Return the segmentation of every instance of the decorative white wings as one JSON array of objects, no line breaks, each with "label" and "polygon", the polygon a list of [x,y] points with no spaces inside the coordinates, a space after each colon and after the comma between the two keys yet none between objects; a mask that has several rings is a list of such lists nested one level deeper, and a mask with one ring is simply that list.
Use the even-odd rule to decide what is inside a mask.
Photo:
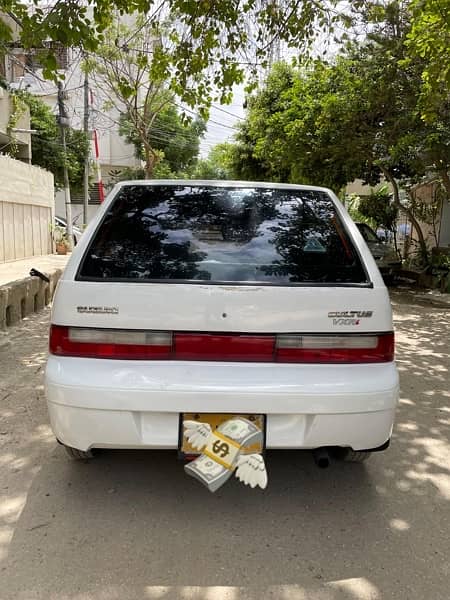
[{"label": "decorative white wings", "polygon": [[240,455],[237,463],[236,476],[240,481],[249,486],[254,489],[257,485],[263,489],[266,488],[268,480],[267,473],[263,457],[259,454]]},{"label": "decorative white wings", "polygon": [[200,451],[206,446],[209,437],[212,431],[210,426],[208,423],[196,422],[198,421],[185,420],[184,423],[184,436],[188,441],[193,448]]}]

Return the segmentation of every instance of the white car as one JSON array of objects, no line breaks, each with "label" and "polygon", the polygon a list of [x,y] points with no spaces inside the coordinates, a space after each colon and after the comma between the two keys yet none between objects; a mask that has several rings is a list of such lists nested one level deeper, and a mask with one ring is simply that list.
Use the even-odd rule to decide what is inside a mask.
[{"label": "white car", "polygon": [[321,466],[328,464],[328,452],[337,450],[349,460],[361,460],[389,445],[398,397],[398,376],[394,361],[394,337],[389,296],[373,257],[355,224],[334,194],[328,189],[308,186],[246,182],[161,180],[122,182],[114,188],[76,246],[58,286],[53,306],[46,383],[49,414],[55,436],[75,458],[89,458],[95,448],[182,449],[182,420],[190,414],[210,422],[231,415],[255,416],[264,423],[266,448],[317,449]]},{"label": "white car", "polygon": [[[75,247],[76,246],[81,237],[84,231],[74,224],[73,224],[72,228],[74,243]],[[63,217],[55,216],[55,225],[64,229],[68,228],[67,227],[67,222],[65,218]]]}]

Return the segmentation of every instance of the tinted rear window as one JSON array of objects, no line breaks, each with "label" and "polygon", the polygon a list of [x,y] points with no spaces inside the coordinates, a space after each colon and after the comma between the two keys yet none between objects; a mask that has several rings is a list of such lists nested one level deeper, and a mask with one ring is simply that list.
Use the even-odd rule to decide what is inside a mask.
[{"label": "tinted rear window", "polygon": [[292,190],[249,188],[222,188],[210,186],[153,186],[138,184],[121,188],[93,237],[80,267],[78,279],[99,280],[226,282],[254,282],[283,285],[313,283],[365,284],[367,278],[359,258],[337,215],[330,197],[324,192],[313,190]]}]

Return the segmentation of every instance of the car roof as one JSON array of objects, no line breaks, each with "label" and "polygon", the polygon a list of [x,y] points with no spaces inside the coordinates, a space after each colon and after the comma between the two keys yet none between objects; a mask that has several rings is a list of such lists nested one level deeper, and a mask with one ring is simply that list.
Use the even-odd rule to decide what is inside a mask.
[{"label": "car roof", "polygon": [[210,187],[233,188],[244,188],[275,189],[298,190],[309,190],[331,192],[328,188],[317,186],[295,184],[268,182],[261,182],[229,180],[200,180],[178,179],[159,179],[155,180],[129,180],[117,183],[118,188],[129,186],[134,186],[138,185],[147,186],[199,186]]}]

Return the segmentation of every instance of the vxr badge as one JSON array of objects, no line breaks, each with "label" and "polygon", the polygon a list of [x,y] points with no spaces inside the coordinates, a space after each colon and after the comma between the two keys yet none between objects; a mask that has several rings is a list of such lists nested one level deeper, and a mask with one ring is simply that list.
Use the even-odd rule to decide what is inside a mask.
[{"label": "vxr badge", "polygon": [[360,324],[362,318],[371,318],[373,314],[373,311],[337,311],[335,312],[328,312],[328,318],[333,318],[333,325],[338,326],[345,326],[351,325],[356,326]]}]

